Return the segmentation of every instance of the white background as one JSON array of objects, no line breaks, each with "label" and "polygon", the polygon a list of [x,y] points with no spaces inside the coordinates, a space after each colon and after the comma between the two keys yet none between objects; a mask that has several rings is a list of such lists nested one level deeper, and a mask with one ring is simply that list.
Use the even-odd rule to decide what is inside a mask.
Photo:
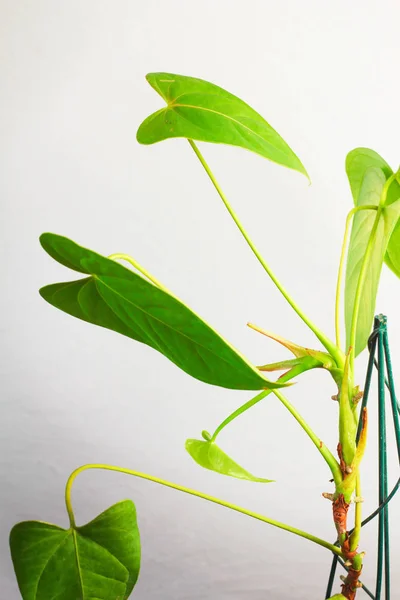
[{"label": "white background", "polygon": [[[0,4],[1,86],[1,315],[0,580],[1,598],[19,599],[8,550],[8,530],[20,519],[41,519],[67,526],[62,493],[69,472],[83,463],[101,461],[147,472],[219,496],[331,540],[335,539],[329,504],[320,494],[330,489],[328,470],[320,456],[286,410],[272,397],[245,414],[221,434],[220,445],[252,473],[278,481],[265,486],[221,477],[198,467],[184,451],[184,440],[212,428],[252,395],[207,386],[185,375],[155,351],[114,333],[79,322],[45,304],[36,290],[42,285],[72,277],[42,251],[37,239],[42,231],[58,232],[102,253],[128,252],[258,364],[288,358],[285,350],[245,327],[249,320],[305,345],[316,346],[312,335],[280,297],[238,233],[186,141],[176,140],[141,148],[134,137],[141,121],[163,103],[143,78],[147,72],[163,70],[205,78],[238,95],[263,114],[300,156],[313,180],[310,188],[305,178],[238,148],[200,145],[221,184],[263,254],[305,311],[332,336],[334,287],[345,216],[352,204],[344,169],[345,153],[361,144],[379,151],[395,169],[399,161],[399,4],[395,1],[212,1],[1,0]],[[274,600],[323,598],[331,555],[318,546],[225,509],[159,486],[112,473],[88,472],[78,478],[73,496],[78,522],[83,523],[119,499],[132,498],[137,505],[143,545],[143,564],[135,598],[150,600]],[[335,448],[337,407],[329,398],[336,390],[325,372],[306,373],[287,395],[326,443]],[[385,267],[377,309],[387,314],[398,389],[400,385],[400,283]],[[370,446],[364,467],[365,514],[376,505],[376,410],[371,410]],[[369,526],[360,545],[367,550],[364,582],[373,585],[375,525]],[[392,513],[393,557],[396,564],[400,549],[400,505],[396,498]],[[391,444],[391,483],[398,477],[395,449]],[[358,379],[362,383],[365,360],[359,360]],[[394,585],[400,586],[399,570],[393,572]]]}]

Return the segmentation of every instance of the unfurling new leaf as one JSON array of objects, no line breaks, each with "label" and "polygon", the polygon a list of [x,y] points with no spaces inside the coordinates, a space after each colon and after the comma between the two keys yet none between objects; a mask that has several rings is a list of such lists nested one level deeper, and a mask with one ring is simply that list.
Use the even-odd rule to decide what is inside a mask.
[{"label": "unfurling new leaf", "polygon": [[10,534],[10,545],[12,558],[19,587],[23,600],[48,600],[53,597],[59,600],[104,600],[117,599],[124,600],[128,598],[138,578],[140,566],[140,540],[135,507],[131,501],[125,500],[111,507],[85,526],[73,528],[66,530],[54,525],[37,521],[29,521],[16,524]]},{"label": "unfurling new leaf", "polygon": [[256,153],[274,162],[308,175],[300,160],[277,132],[254,110],[247,104],[232,94],[218,86],[200,79],[168,73],[152,73],[147,75],[147,80],[166,102],[167,106],[149,116],[140,126],[137,133],[137,140],[143,144],[152,144],[170,138],[185,138],[201,141],[239,146]]},{"label": "unfurling new leaf", "polygon": [[[379,210],[362,210],[356,213],[354,217],[349,246],[346,271],[345,298],[345,309],[346,339],[347,349],[351,344],[351,335],[353,316],[360,276],[371,235],[373,247],[368,261],[366,275],[359,294],[360,303],[356,325],[355,350],[356,357],[365,347],[371,330],[375,309],[376,298],[383,261],[396,241],[393,237],[395,228],[400,216],[400,188],[395,180],[389,188],[385,203],[381,204],[382,197],[387,179],[388,167],[369,166],[378,164],[378,154],[353,151],[347,158],[346,168],[354,197],[356,206],[371,205],[379,207]],[[391,254],[395,263],[396,249]]]},{"label": "unfurling new leaf", "polygon": [[90,276],[83,279],[46,286],[40,290],[42,297],[52,305],[69,314],[88,322],[107,328],[150,346],[168,358],[184,371],[203,382],[232,389],[249,390],[274,389],[287,384],[270,382],[236,350],[206,323],[178,299],[137,274],[114,261],[85,248],[64,237],[45,232],[40,239],[43,248],[57,261],[75,271]]},{"label": "unfurling new leaf", "polygon": [[[394,173],[386,161],[376,152],[367,148],[356,148],[347,155],[346,162],[346,170],[351,188],[352,193],[355,206],[359,206],[359,195],[361,186],[367,169],[373,167],[381,169],[384,174],[386,182]],[[385,257],[385,262],[398,277],[400,277],[400,218],[393,231],[388,244]],[[386,205],[394,204],[400,197],[400,183],[397,177],[391,184],[387,194]]]}]

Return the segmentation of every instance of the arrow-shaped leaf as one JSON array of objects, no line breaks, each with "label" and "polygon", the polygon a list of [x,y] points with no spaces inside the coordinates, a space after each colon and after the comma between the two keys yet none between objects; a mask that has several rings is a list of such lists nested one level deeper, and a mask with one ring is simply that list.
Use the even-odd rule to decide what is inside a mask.
[{"label": "arrow-shaped leaf", "polygon": [[195,461],[198,464],[204,468],[217,472],[217,473],[253,482],[268,483],[274,480],[259,478],[254,476],[244,469],[233,460],[212,441],[205,441],[194,439],[187,439],[185,446],[186,450]]},{"label": "arrow-shaped leaf", "polygon": [[167,106],[149,116],[138,129],[137,136],[138,141],[143,144],[152,144],[166,139],[179,137],[207,142],[228,144],[241,147],[254,152],[272,161],[298,171],[308,176],[303,164],[283,139],[260,115],[247,104],[232,94],[218,86],[200,79],[168,73],[152,73],[147,75],[147,80],[166,102]]},{"label": "arrow-shaped leaf", "polygon": [[10,536],[11,554],[19,587],[23,600],[48,600],[52,598],[59,600],[122,600],[128,598],[137,580],[140,567],[140,540],[134,504],[130,501],[123,501],[111,507],[85,526],[66,530],[51,524],[35,521],[28,521],[17,524],[12,530]]},{"label": "arrow-shaped leaf", "polygon": [[115,331],[150,346],[163,354],[183,370],[194,377],[207,383],[232,389],[255,390],[281,387],[286,384],[270,382],[236,350],[197,315],[175,297],[118,263],[80,246],[65,237],[47,233],[40,237],[43,248],[58,262],[90,277],[76,281],[49,285],[40,290],[41,296],[51,304],[69,314],[86,321]]}]

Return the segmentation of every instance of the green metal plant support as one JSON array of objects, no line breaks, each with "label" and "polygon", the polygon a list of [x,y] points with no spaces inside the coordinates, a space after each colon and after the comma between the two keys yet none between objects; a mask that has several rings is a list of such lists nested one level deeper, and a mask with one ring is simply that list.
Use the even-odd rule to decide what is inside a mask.
[{"label": "green metal plant support", "polygon": [[[373,368],[376,367],[378,375],[378,416],[379,438],[379,504],[377,509],[362,522],[362,527],[378,516],[378,550],[375,595],[366,586],[362,585],[364,591],[372,600],[381,600],[382,594],[383,580],[384,586],[385,600],[391,600],[389,513],[389,503],[400,487],[400,477],[389,495],[388,493],[387,445],[386,440],[386,410],[385,385],[389,392],[398,456],[400,465],[400,406],[396,397],[387,330],[387,318],[381,314],[375,317],[373,332],[368,341],[369,359],[364,389],[364,393],[361,411],[367,406],[370,391]],[[338,561],[346,571],[347,567],[338,555],[334,555],[329,576],[326,594],[326,599],[331,597]],[[357,442],[358,442],[361,430],[361,422],[357,434]]]}]

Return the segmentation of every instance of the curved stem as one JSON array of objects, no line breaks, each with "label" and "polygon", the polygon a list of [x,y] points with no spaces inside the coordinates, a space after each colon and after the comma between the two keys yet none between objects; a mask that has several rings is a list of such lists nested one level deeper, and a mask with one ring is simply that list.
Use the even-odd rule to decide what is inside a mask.
[{"label": "curved stem", "polygon": [[112,260],[124,260],[129,263],[147,278],[156,286],[162,290],[172,295],[171,292],[146,270],[132,257],[126,254],[119,253],[115,253],[107,257]]},{"label": "curved stem", "polygon": [[375,205],[364,205],[355,207],[349,212],[346,219],[345,230],[342,244],[336,288],[335,309],[335,324],[336,346],[341,349],[340,330],[340,305],[341,287],[347,244],[348,237],[351,220],[356,213],[362,210],[376,210],[379,208]]},{"label": "curved stem", "polygon": [[65,502],[70,522],[71,528],[76,528],[76,524],[71,502],[71,496],[72,486],[76,477],[85,470],[94,469],[99,469],[117,472],[133,476],[150,481],[206,500],[246,515],[304,538],[326,548],[337,555],[342,556],[341,550],[336,546],[309,533],[272,519],[238,506],[195,490],[190,489],[180,485],[166,481],[150,475],[116,466],[101,464],[87,464],[76,469],[70,476],[67,482],[65,492]]},{"label": "curved stem", "polygon": [[303,312],[291,297],[284,287],[279,281],[272,271],[268,264],[264,260],[241,223],[215,178],[211,170],[194,141],[190,139],[188,141],[202,165],[231,216],[254,254],[275,285],[289,304],[303,321],[313,332],[323,345],[327,349],[340,367],[344,361],[343,357],[332,341],[321,331],[312,322]]},{"label": "curved stem", "polygon": [[294,417],[310,438],[327,463],[332,473],[334,479],[335,485],[339,485],[343,479],[339,463],[328,448],[326,446],[314,432],[303,418],[294,407],[280,391],[276,390],[272,390],[273,392]]},{"label": "curved stem", "polygon": [[[269,389],[268,390],[264,390],[256,396],[241,406],[228,416],[215,430],[212,436],[211,441],[215,441],[220,432],[230,423],[239,416],[269,395],[273,391]],[[302,372],[294,368],[289,371],[281,376],[278,381],[282,383],[285,383],[289,381]]]},{"label": "curved stem", "polygon": [[263,399],[272,392],[270,390],[264,390],[253,398],[242,405],[227,417],[215,430],[210,441],[214,442],[219,434],[226,426],[243,413],[252,407]]}]

